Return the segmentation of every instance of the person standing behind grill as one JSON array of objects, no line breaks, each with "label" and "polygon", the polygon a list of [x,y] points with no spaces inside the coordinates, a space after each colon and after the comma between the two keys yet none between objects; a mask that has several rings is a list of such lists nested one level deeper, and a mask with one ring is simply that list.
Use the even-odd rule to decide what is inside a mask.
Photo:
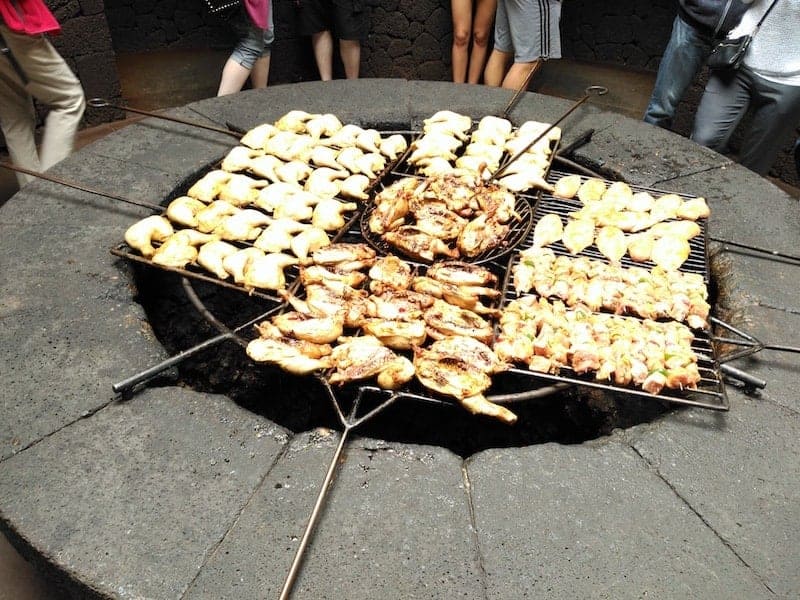
[{"label": "person standing behind grill", "polygon": [[643,117],[643,121],[665,128],[670,128],[678,106],[686,91],[705,63],[716,40],[722,38],[737,25],[753,0],[679,0],[678,14],[674,19],[671,36],[659,66],[653,91]]},{"label": "person standing behind grill", "polygon": [[[739,68],[712,71],[697,110],[691,139],[718,152],[726,151],[731,137],[749,108],[753,109],[752,121],[744,135],[738,159],[740,164],[762,175],[767,173],[781,149],[800,121],[800,24],[800,0],[777,0],[752,39]],[[734,38],[753,33],[757,23],[772,5],[772,0],[754,0],[752,9],[746,13],[741,22],[728,36]]]},{"label": "person standing behind grill", "polygon": [[479,83],[485,65],[489,39],[497,5],[497,0],[461,0],[451,0],[451,8],[453,27],[453,40],[451,54],[453,77],[454,83]]},{"label": "person standing behind grill", "polygon": [[[44,171],[68,156],[74,148],[75,136],[85,109],[84,93],[79,81],[45,35],[60,32],[60,25],[42,0],[0,0],[0,46],[4,49],[0,61],[0,123],[12,162],[16,165],[37,172]],[[36,117],[34,98],[49,107],[40,152],[36,146],[35,139]],[[18,182],[21,186],[32,180],[33,176],[17,173]]]},{"label": "person standing behind grill", "polygon": [[561,0],[498,0],[494,34],[494,48],[488,60],[484,75],[484,82],[488,85],[517,90],[521,88],[528,77],[533,75],[541,65],[542,61],[551,58],[561,58],[560,28]]},{"label": "person standing behind grill", "polygon": [[232,53],[224,65],[217,96],[221,96],[241,91],[249,76],[253,90],[267,87],[270,66],[271,46],[274,39],[274,29],[271,0],[246,0],[230,22],[239,40]]},{"label": "person standing behind grill", "polygon": [[367,34],[367,15],[365,7],[365,0],[294,0],[298,11],[300,34],[311,36],[312,47],[321,80],[328,81],[333,78],[334,33],[338,41],[340,55],[347,79],[355,79],[359,78],[361,41]]}]

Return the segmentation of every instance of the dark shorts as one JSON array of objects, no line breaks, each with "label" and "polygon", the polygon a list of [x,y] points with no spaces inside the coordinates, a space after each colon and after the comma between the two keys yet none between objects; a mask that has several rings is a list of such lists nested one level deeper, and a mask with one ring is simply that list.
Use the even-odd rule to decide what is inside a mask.
[{"label": "dark shorts", "polygon": [[298,11],[299,32],[303,35],[310,35],[330,29],[336,38],[346,40],[362,40],[366,38],[367,32],[367,15],[365,7],[365,0],[300,0]]}]

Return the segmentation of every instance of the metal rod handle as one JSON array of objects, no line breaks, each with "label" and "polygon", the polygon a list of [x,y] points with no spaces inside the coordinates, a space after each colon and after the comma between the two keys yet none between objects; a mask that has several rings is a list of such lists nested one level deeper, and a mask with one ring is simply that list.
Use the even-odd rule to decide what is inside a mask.
[{"label": "metal rod handle", "polygon": [[720,370],[727,375],[742,382],[746,385],[760,389],[764,389],[766,386],[766,381],[739,369],[728,364],[720,364]]},{"label": "metal rod handle", "polygon": [[351,427],[345,427],[335,452],[327,470],[326,475],[309,519],[292,563],[279,596],[280,600],[287,600],[290,596],[292,588],[300,569],[306,548],[314,529],[334,476],[346,441]]},{"label": "metal rod handle", "polygon": [[112,389],[116,394],[121,394],[129,390],[136,385],[146,382],[165,370],[179,363],[189,357],[201,351],[218,344],[235,336],[233,332],[228,332],[209,339],[198,345],[184,351],[172,357],[137,374],[112,385]]},{"label": "metal rod handle", "polygon": [[231,130],[207,125],[192,121],[131,107],[114,104],[103,98],[92,98],[86,102],[91,108],[103,108],[105,107],[118,109],[133,113],[174,122],[190,126],[204,129],[231,136],[240,139],[240,134]]},{"label": "metal rod handle", "polygon": [[800,262],[800,256],[788,254],[774,250],[764,248],[714,237],[710,237],[711,240],[721,244],[734,247],[753,251],[767,255],[785,259],[797,262]]},{"label": "metal rod handle", "polygon": [[13,171],[19,172],[74,189],[96,195],[105,197],[160,212],[163,211],[163,206],[127,198],[104,192],[36,171],[4,162],[0,162],[0,167]]}]

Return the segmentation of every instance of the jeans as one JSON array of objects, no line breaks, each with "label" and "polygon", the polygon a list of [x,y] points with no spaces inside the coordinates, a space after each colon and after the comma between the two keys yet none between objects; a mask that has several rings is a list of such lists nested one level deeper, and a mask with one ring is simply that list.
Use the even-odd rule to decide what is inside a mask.
[{"label": "jeans", "polygon": [[750,107],[753,112],[752,122],[742,141],[739,157],[740,164],[760,174],[765,174],[771,167],[793,128],[800,119],[800,86],[791,86],[774,83],[755,74],[743,65],[739,69],[712,72],[697,110],[691,139],[718,152],[725,151],[732,134]]},{"label": "jeans", "polygon": [[670,128],[678,105],[690,84],[705,62],[712,47],[712,38],[700,32],[677,16],[674,21],[671,37],[662,58],[651,97],[643,118],[645,122],[664,128]]}]

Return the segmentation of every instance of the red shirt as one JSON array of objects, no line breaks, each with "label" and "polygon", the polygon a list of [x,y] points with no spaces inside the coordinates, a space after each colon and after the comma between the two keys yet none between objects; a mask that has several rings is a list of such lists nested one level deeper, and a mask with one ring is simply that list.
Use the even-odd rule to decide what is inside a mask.
[{"label": "red shirt", "polygon": [[12,31],[23,34],[34,35],[59,32],[61,28],[56,19],[42,0],[0,0],[0,17],[5,25]]},{"label": "red shirt", "polygon": [[269,0],[244,0],[244,5],[251,20],[256,27],[260,29],[266,29],[268,21],[269,5]]}]

